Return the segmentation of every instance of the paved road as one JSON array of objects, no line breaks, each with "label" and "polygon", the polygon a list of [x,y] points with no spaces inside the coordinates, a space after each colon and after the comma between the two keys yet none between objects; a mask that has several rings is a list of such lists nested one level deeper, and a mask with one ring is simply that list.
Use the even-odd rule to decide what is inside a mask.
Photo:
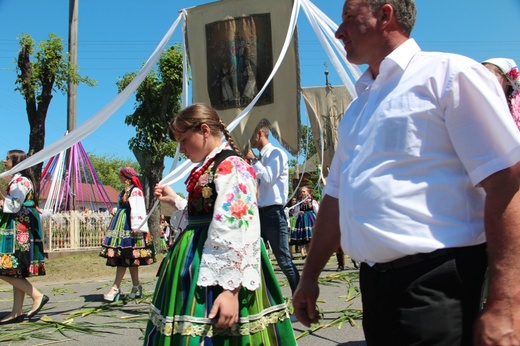
[{"label": "paved road", "polygon": [[[65,277],[63,281],[50,284],[38,284],[39,288],[50,297],[50,301],[39,314],[44,319],[51,319],[57,323],[51,324],[35,320],[16,325],[4,325],[0,330],[0,344],[5,345],[91,345],[141,345],[148,308],[146,300],[131,300],[114,305],[103,304],[102,295],[112,283],[113,277],[94,278],[80,282],[69,282]],[[299,338],[298,346],[326,346],[331,345],[366,346],[360,321],[355,321],[355,326],[345,323],[339,327],[335,326],[318,330],[312,334]],[[320,306],[325,312],[360,307],[359,298],[346,303],[347,290],[345,282],[334,285],[328,284],[321,285]],[[12,307],[12,289],[4,283],[0,285],[0,316],[7,314]],[[141,277],[143,283],[145,298],[152,294],[155,284],[155,278],[151,273]],[[323,276],[337,275],[333,259],[324,270]],[[296,336],[308,330],[300,323],[295,321],[293,325]],[[329,323],[342,314],[327,312],[323,324]],[[95,332],[89,334],[76,331],[73,327],[83,327]],[[122,287],[124,292],[130,291],[131,285],[126,277]],[[338,276],[340,281],[349,273],[355,272],[353,268],[349,268]],[[89,309],[99,309],[103,310],[83,316],[78,312],[85,312]],[[30,310],[32,301],[27,297],[24,311]],[[281,288],[286,296],[290,295],[290,288],[286,285]],[[283,274],[276,269],[280,282],[286,282]],[[300,259],[295,262],[301,270],[303,263]],[[22,340],[12,340],[18,336]],[[56,326],[61,327],[61,334]],[[63,326],[68,324],[69,328]]]}]

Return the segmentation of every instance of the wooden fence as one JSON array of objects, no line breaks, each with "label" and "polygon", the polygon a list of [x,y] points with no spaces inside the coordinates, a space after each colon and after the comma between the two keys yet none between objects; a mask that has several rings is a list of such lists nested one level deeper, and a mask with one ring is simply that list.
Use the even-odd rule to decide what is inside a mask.
[{"label": "wooden fence", "polygon": [[85,212],[71,211],[42,216],[42,224],[44,235],[44,248],[45,252],[53,252],[79,250],[90,250],[100,248],[102,240],[112,218],[108,213],[100,212]]}]

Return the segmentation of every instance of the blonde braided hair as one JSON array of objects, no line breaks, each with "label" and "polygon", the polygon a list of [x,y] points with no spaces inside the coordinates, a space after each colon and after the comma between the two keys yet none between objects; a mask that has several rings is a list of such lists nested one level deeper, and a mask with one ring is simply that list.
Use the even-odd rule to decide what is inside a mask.
[{"label": "blonde braided hair", "polygon": [[231,147],[237,154],[239,156],[243,158],[243,154],[234,141],[230,133],[227,129],[227,127],[224,122],[220,118],[220,123],[222,127],[221,131],[222,131],[227,141]]},{"label": "blonde braided hair", "polygon": [[223,134],[231,147],[240,157],[243,157],[242,153],[235,143],[227,129],[225,124],[214,109],[209,105],[201,103],[195,103],[181,110],[171,121],[169,129],[169,135],[172,140],[176,141],[175,136],[175,132],[184,133],[189,130],[195,131],[199,131],[202,125],[205,124],[209,127],[211,134],[215,136]]}]

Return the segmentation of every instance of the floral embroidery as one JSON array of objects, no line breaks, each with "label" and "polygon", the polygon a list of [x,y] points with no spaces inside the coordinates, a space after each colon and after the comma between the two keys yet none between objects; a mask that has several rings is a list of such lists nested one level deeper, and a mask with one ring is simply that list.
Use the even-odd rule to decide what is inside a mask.
[{"label": "floral embroidery", "polygon": [[230,210],[232,215],[239,219],[248,214],[248,212],[249,206],[244,202],[245,201],[241,199],[232,204]]},{"label": "floral embroidery", "polygon": [[252,179],[256,179],[256,172],[253,167],[248,165],[247,170],[249,174],[254,178]]},{"label": "floral embroidery", "polygon": [[229,160],[225,160],[227,161],[223,161],[218,167],[218,174],[221,175],[226,175],[232,173],[233,169],[233,165],[231,161]]},{"label": "floral embroidery", "polygon": [[205,173],[200,176],[198,181],[199,185],[204,187],[205,186],[207,185],[209,181],[209,177],[208,173]]},{"label": "floral embroidery", "polygon": [[214,199],[214,193],[212,184],[214,180],[214,160],[210,159],[207,164],[207,168],[202,172],[200,172],[200,175],[196,181],[189,194],[189,209],[190,213],[194,215],[198,213],[202,213],[209,212],[213,209]]},{"label": "floral embroidery", "polygon": [[256,196],[256,180],[248,169],[250,166],[242,159],[237,156],[230,156],[217,165],[214,177],[214,203],[213,218],[208,230],[208,234],[201,261],[198,284],[204,286],[219,285],[226,289],[233,289],[241,285],[247,289],[254,290],[260,286],[260,227]]},{"label": "floral embroidery", "polygon": [[511,69],[507,74],[509,76],[511,80],[515,81],[520,78],[520,73],[518,69],[515,67]]},{"label": "floral embroidery", "polygon": [[29,233],[25,231],[19,231],[21,232],[17,232],[16,238],[19,243],[24,244],[28,242],[29,238]]},{"label": "floral embroidery", "polygon": [[201,191],[202,193],[202,197],[206,199],[210,198],[211,197],[213,193],[211,188],[207,186],[204,186]]},{"label": "floral embroidery", "polygon": [[3,255],[1,259],[1,264],[2,268],[9,269],[9,268],[13,268],[12,256],[8,255]]}]

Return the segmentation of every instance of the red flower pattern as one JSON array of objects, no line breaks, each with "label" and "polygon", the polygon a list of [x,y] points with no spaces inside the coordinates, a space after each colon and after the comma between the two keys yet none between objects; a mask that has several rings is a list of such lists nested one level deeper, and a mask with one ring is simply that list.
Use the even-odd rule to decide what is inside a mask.
[{"label": "red flower pattern", "polygon": [[243,216],[247,215],[248,210],[248,206],[245,202],[244,200],[240,199],[231,205],[231,206],[230,210],[232,215],[236,217],[237,219],[241,219]]},{"label": "red flower pattern", "polygon": [[231,173],[233,169],[233,163],[229,160],[224,160],[218,167],[218,173],[222,175],[226,175]]},{"label": "red flower pattern", "polygon": [[519,78],[520,77],[520,73],[518,69],[515,67],[516,68],[512,68],[508,73],[508,75],[512,78],[510,79],[515,80]]}]

